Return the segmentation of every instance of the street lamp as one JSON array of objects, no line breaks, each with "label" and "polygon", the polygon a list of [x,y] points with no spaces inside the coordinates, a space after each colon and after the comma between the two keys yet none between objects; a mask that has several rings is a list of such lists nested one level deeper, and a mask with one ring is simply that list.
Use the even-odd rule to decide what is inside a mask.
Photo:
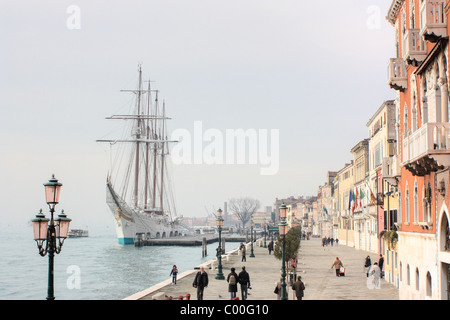
[{"label": "street lamp", "polygon": [[67,237],[69,226],[71,219],[67,218],[63,211],[58,215],[57,219],[54,219],[55,206],[59,203],[60,192],[62,184],[52,175],[52,177],[48,182],[44,184],[45,187],[46,201],[49,206],[51,217],[50,219],[46,218],[41,209],[40,211],[32,221],[34,236],[40,255],[45,256],[48,252],[49,260],[48,285],[47,300],[54,300],[54,254],[60,254],[64,241]]},{"label": "street lamp", "polygon": [[281,300],[288,300],[286,290],[286,274],[285,253],[285,237],[287,233],[288,229],[288,225],[286,221],[286,214],[287,208],[285,204],[280,205],[280,222],[278,226],[279,226],[279,233],[282,238],[282,273],[281,294]]},{"label": "street lamp", "polygon": [[264,248],[267,248],[266,238],[267,234],[266,232],[267,226],[267,220],[265,217],[264,222]]},{"label": "street lamp", "polygon": [[222,257],[221,234],[222,228],[224,224],[224,220],[222,217],[222,211],[220,208],[217,213],[216,226],[217,224],[219,235],[219,245],[217,251],[218,266],[218,270],[217,274],[215,278],[217,280],[225,280],[225,278],[222,271],[222,266],[221,255]]},{"label": "street lamp", "polygon": [[254,243],[253,232],[254,224],[253,217],[251,217],[251,224],[250,222],[251,228],[251,252],[249,256],[250,258],[254,258],[255,257],[254,252],[253,241]]}]

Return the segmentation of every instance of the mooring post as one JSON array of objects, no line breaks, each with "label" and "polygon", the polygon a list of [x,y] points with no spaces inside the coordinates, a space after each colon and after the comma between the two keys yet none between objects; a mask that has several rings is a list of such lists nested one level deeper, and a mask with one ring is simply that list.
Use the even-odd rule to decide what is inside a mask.
[{"label": "mooring post", "polygon": [[206,237],[203,237],[202,242],[202,257],[206,257],[207,255],[207,246]]}]

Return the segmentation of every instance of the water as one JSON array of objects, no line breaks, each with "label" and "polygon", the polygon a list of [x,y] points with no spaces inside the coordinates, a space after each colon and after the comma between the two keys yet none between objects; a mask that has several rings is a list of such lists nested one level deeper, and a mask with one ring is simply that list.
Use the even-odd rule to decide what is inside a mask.
[{"label": "water", "polygon": [[[57,300],[113,300],[122,299],[168,279],[172,266],[176,264],[180,273],[190,270],[202,263],[215,258],[217,243],[208,245],[208,257],[202,258],[201,247],[145,247],[123,246],[118,244],[114,230],[106,228],[97,230],[89,228],[89,238],[70,238],[66,239],[60,254],[55,255],[54,293]],[[0,299],[17,300],[38,300],[45,299],[47,295],[48,273],[48,256],[42,257],[38,254],[38,250],[35,242],[32,237],[32,230],[31,226],[16,228],[3,227],[0,236]],[[229,251],[237,247],[240,243],[227,243],[224,250]]]}]

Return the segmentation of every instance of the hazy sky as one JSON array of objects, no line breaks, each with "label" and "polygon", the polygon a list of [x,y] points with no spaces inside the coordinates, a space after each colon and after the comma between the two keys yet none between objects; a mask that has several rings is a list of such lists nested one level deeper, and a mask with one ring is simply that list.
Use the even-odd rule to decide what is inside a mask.
[{"label": "hazy sky", "polygon": [[367,136],[366,123],[384,100],[393,99],[396,93],[387,87],[387,62],[394,54],[394,29],[384,20],[392,0],[369,1],[361,0],[332,1],[268,0],[231,0],[63,1],[19,1],[1,0],[0,5],[0,185],[1,217],[7,221],[26,222],[42,208],[47,212],[42,184],[54,174],[63,184],[61,202],[57,207],[73,219],[72,227],[99,224],[112,226],[112,219],[105,203],[105,183],[109,162],[108,147],[94,142],[118,129],[120,123],[106,121],[104,117],[127,112],[131,97],[119,90],[136,88],[137,64],[142,62],[145,79],[152,79],[154,88],[160,90],[170,117],[169,130],[186,129],[193,132],[194,121],[201,121],[204,129],[217,129],[224,133],[227,129],[280,129],[279,172],[274,176],[261,176],[259,165],[172,165],[178,213],[188,216],[205,216],[205,206],[219,208],[229,198],[244,196],[258,198],[263,206],[272,205],[275,197],[315,195],[319,185],[324,183],[327,171],[341,169],[351,158],[350,149]]}]

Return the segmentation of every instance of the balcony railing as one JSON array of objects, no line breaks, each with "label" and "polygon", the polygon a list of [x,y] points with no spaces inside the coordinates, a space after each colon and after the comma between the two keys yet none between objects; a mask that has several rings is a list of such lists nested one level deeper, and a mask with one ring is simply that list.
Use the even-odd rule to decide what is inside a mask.
[{"label": "balcony railing", "polygon": [[420,29],[409,29],[405,34],[404,38],[403,51],[403,58],[409,65],[418,66],[420,62],[424,61],[427,55],[427,51],[424,39],[420,34]]},{"label": "balcony railing", "polygon": [[437,42],[441,38],[447,36],[447,23],[445,14],[445,10],[446,0],[423,0],[420,10],[421,18],[421,28],[420,35],[424,37],[426,41]]},{"label": "balcony railing", "polygon": [[427,157],[427,156],[433,159],[441,166],[450,166],[450,123],[427,123],[403,140],[403,149],[402,166],[416,162],[422,158]]},{"label": "balcony railing", "polygon": [[403,91],[407,89],[407,78],[406,65],[405,61],[401,58],[393,58],[389,60],[388,67],[388,85],[392,88],[396,90]]},{"label": "balcony railing", "polygon": [[401,176],[401,172],[399,160],[399,156],[395,155],[391,157],[389,157],[383,158],[382,167],[382,173],[383,179],[384,179],[392,185],[397,185],[398,183],[399,177]]}]

